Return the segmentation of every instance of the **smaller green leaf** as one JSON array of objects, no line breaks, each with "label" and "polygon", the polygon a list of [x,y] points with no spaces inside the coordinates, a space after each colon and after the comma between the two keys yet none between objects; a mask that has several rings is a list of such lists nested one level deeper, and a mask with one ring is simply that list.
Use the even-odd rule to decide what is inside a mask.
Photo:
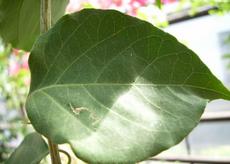
[{"label": "smaller green leaf", "polygon": [[48,153],[48,147],[46,143],[43,139],[40,134],[36,133],[32,133],[28,135],[27,135],[23,141],[16,150],[12,153],[10,157],[6,162],[6,164],[35,164],[41,161]]},{"label": "smaller green leaf", "polygon": [[[7,43],[11,43],[14,48],[17,48],[22,49],[26,51],[30,51],[34,42],[36,39],[40,34],[40,0],[0,0],[0,35],[4,42]],[[52,19],[52,24],[54,24],[60,17],[64,15],[66,6],[68,4],[68,0],[53,0],[52,3],[51,15]]]}]

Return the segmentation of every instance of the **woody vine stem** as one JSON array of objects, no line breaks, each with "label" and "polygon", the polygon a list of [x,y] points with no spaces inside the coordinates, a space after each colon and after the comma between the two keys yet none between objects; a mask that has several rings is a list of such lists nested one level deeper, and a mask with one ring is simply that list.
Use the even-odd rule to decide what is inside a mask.
[{"label": "woody vine stem", "polygon": [[[40,0],[41,4],[40,2],[40,33],[42,34],[48,31],[51,27],[51,0]],[[48,140],[49,149],[51,158],[52,164],[61,164],[61,162],[59,154],[58,145],[53,143],[49,138],[47,138]]]}]

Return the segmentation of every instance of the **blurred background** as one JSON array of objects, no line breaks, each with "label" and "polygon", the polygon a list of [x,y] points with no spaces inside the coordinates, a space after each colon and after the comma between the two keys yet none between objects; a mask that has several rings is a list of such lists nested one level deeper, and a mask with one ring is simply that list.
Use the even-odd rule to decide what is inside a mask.
[{"label": "blurred background", "polygon": [[[175,36],[178,40],[186,45],[199,55],[201,59],[210,69],[226,86],[230,86],[230,0],[160,0],[128,0],[70,0],[65,12],[70,13],[86,8],[115,9],[147,21]],[[0,163],[2,163],[8,158],[10,153],[18,146],[26,134],[31,131],[31,127],[27,125],[27,121],[24,106],[25,100],[29,89],[30,79],[30,75],[28,67],[28,61],[29,53],[18,49],[14,49],[8,44],[3,43],[0,37]],[[200,123],[185,140],[178,145],[160,154],[159,157],[180,157],[189,155],[195,157],[210,157],[218,159],[223,159],[230,156],[230,120],[223,120],[221,121],[205,121]],[[210,103],[205,110],[205,114],[213,116],[218,115],[229,115],[230,102],[221,100],[217,100]],[[142,162],[146,164],[155,163],[160,163],[152,160]]]}]

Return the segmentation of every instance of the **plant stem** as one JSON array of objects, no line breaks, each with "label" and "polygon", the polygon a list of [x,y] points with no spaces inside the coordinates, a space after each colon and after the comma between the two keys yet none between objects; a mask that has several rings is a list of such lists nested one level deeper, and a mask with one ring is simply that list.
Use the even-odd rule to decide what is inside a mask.
[{"label": "plant stem", "polygon": [[51,158],[52,164],[61,164],[61,162],[59,154],[58,145],[53,143],[50,139],[48,139],[49,149]]},{"label": "plant stem", "polygon": [[40,32],[41,34],[47,32],[51,27],[51,0],[41,0],[40,3],[41,7],[40,5]]},{"label": "plant stem", "polygon": [[[42,34],[48,31],[51,27],[51,0],[40,0],[40,33]],[[53,143],[49,138],[47,138],[48,140],[49,148],[52,164],[61,164],[61,162],[59,154],[58,145]]]}]

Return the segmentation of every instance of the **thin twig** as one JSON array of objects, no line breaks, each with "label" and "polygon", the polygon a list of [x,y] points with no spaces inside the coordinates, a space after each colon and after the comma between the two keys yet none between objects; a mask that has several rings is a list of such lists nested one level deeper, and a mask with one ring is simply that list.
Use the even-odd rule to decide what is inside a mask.
[{"label": "thin twig", "polygon": [[51,27],[51,0],[41,0],[40,3],[41,1],[40,14],[40,33],[42,34],[48,31]]},{"label": "thin twig", "polygon": [[[41,4],[40,9],[40,33],[42,34],[48,31],[51,27],[51,0],[41,0],[40,3]],[[51,158],[52,164],[61,164],[61,161],[58,149],[58,145],[53,143],[48,137],[48,140],[49,147]]]}]

